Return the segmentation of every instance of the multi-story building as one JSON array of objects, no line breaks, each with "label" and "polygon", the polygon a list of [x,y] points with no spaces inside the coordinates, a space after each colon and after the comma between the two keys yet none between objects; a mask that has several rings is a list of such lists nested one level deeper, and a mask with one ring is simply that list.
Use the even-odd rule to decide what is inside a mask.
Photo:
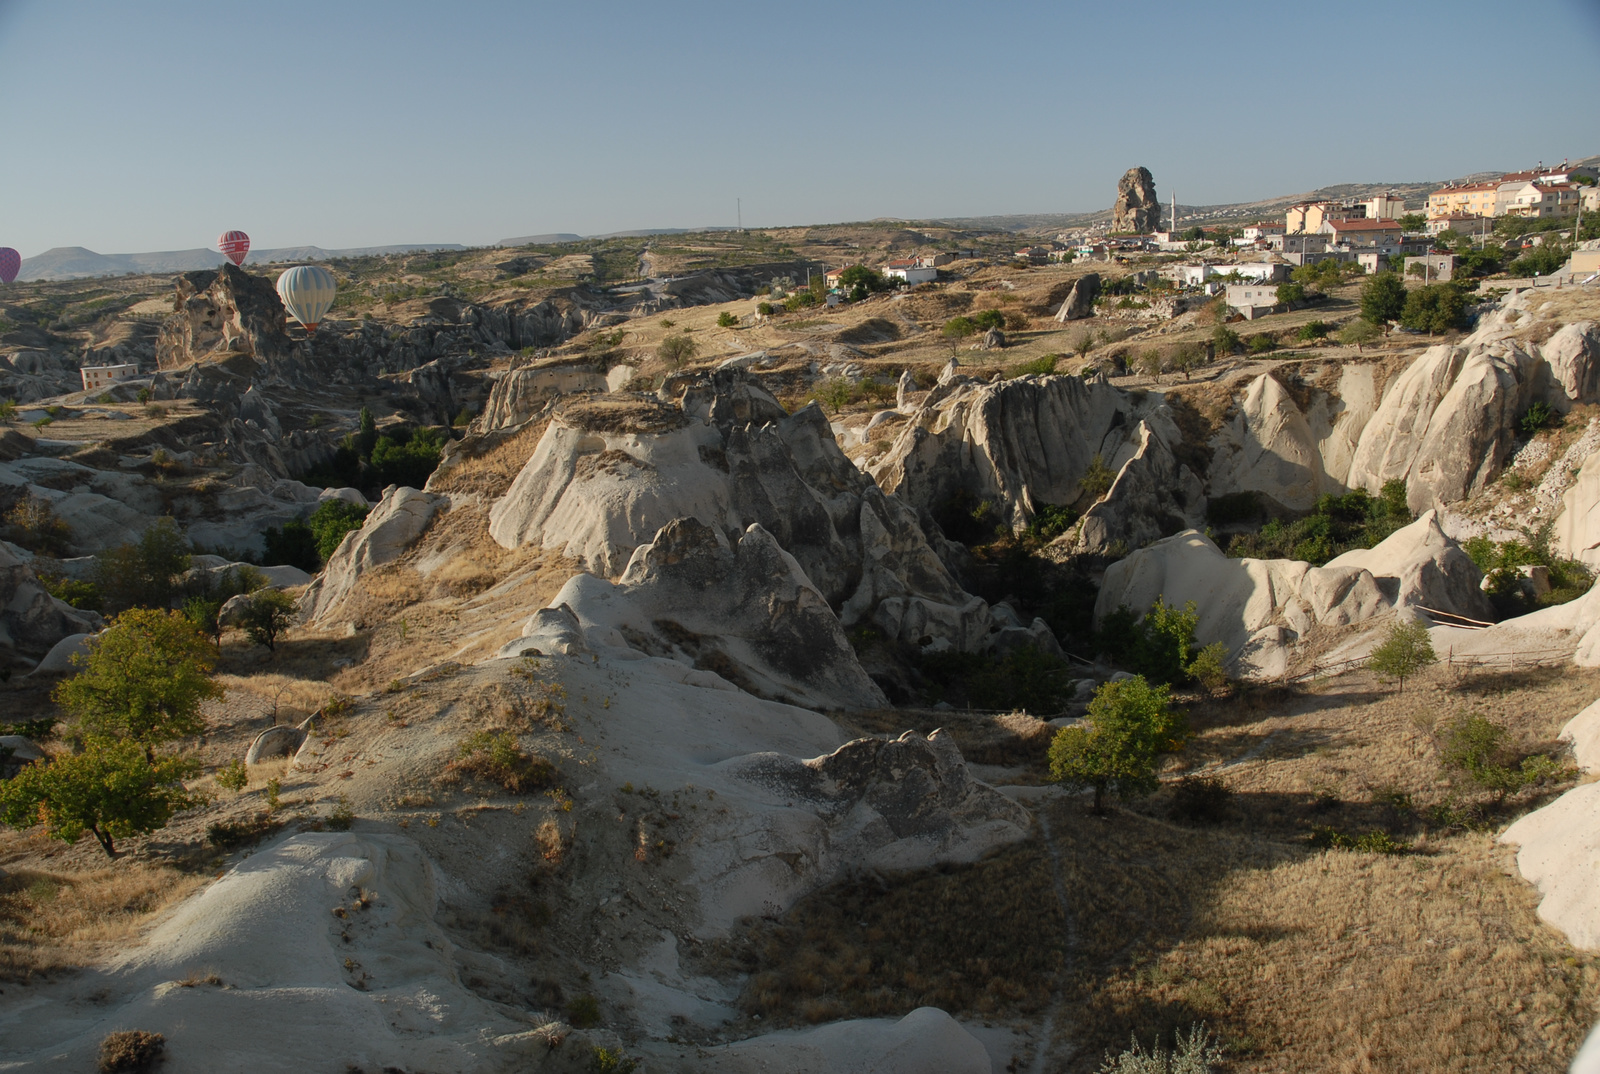
[{"label": "multi-story building", "polygon": [[1427,200],[1426,214],[1430,220],[1453,216],[1494,217],[1499,182],[1481,182],[1467,184],[1449,185],[1430,194]]},{"label": "multi-story building", "polygon": [[136,376],[139,368],[134,364],[119,364],[107,366],[87,366],[81,368],[83,389],[87,391],[102,388],[121,380]]},{"label": "multi-story building", "polygon": [[1533,179],[1504,182],[1497,189],[1495,216],[1509,215],[1541,218],[1573,216],[1577,213],[1580,201],[1580,188],[1571,182],[1550,182]]}]

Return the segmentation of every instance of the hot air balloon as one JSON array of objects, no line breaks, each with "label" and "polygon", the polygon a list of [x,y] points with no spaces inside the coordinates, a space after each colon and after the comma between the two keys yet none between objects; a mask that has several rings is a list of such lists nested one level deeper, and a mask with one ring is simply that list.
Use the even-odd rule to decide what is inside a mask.
[{"label": "hot air balloon", "polygon": [[17,250],[7,247],[0,247],[0,280],[7,284],[13,283],[19,273],[21,260]]},{"label": "hot air balloon", "polygon": [[237,266],[241,265],[248,251],[250,244],[249,236],[242,231],[231,230],[222,234],[217,241],[217,247],[221,253]]},{"label": "hot air balloon", "polygon": [[277,291],[288,313],[303,325],[309,333],[315,331],[317,325],[332,306],[336,293],[336,281],[331,273],[318,266],[303,265],[289,268],[277,279]]}]

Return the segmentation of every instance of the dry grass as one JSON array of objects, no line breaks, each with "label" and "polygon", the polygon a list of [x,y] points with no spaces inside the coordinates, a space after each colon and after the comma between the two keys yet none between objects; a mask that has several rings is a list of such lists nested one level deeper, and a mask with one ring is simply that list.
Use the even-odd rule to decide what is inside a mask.
[{"label": "dry grass", "polygon": [[723,956],[751,975],[740,1002],[745,1009],[762,1017],[815,1022],[836,1018],[899,1014],[927,1004],[953,1012],[1034,1012],[1046,1005],[1066,944],[1065,924],[1054,891],[1048,857],[1034,840],[967,866],[946,866],[915,875],[862,878],[831,887],[800,902],[780,921],[748,920],[727,944]]},{"label": "dry grass", "polygon": [[185,874],[167,866],[124,861],[111,868],[80,872],[57,872],[22,867],[0,877],[0,980],[23,982],[64,972],[89,963],[99,945],[127,941],[154,915],[206,883],[203,878]]},{"label": "dry grass", "polygon": [[1102,1051],[1123,1046],[1131,1031],[1143,1037],[1204,1019],[1224,1036],[1238,1071],[1325,1070],[1347,1072],[1562,1070],[1593,1019],[1597,975],[1590,960],[1575,954],[1534,917],[1535,893],[1505,871],[1507,854],[1480,835],[1451,837],[1424,856],[1391,857],[1334,851],[1321,853],[1233,834],[1186,831],[1129,812],[1091,821],[1071,803],[1055,811],[1065,880],[1080,937],[1066,1015],[1082,1048],[1074,1070],[1092,1070]]},{"label": "dry grass", "polygon": [[478,494],[491,501],[503,496],[533,453],[548,424],[547,420],[535,419],[509,435],[496,432],[464,442],[461,454],[428,482],[430,490],[442,492]]}]

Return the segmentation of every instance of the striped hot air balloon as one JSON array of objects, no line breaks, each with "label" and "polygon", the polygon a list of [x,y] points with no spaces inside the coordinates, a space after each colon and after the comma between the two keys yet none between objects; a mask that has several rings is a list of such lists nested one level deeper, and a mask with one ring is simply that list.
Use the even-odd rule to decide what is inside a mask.
[{"label": "striped hot air balloon", "polygon": [[21,259],[19,253],[15,249],[7,247],[0,247],[0,280],[7,284],[14,282],[20,270]]},{"label": "striped hot air balloon", "polygon": [[246,233],[236,230],[230,230],[222,234],[217,241],[217,247],[221,253],[237,266],[241,265],[250,247],[250,240]]},{"label": "striped hot air balloon", "polygon": [[319,266],[303,265],[289,268],[277,280],[277,291],[288,313],[305,327],[308,333],[314,331],[333,304],[336,293],[336,281],[331,273]]}]

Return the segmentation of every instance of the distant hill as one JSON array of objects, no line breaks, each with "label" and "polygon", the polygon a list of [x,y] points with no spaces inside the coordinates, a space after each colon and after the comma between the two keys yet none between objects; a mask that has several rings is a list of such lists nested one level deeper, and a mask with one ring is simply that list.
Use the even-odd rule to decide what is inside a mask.
[{"label": "distant hill", "polygon": [[[222,254],[210,249],[104,255],[79,246],[52,249],[22,261],[18,279],[25,281],[45,281],[130,274],[169,273],[217,267],[225,262]],[[373,247],[329,250],[313,246],[251,250],[245,259],[247,264],[264,264],[273,262],[329,260],[334,258],[438,250],[461,250],[467,248],[459,244],[402,244]]]},{"label": "distant hill", "polygon": [[549,234],[502,239],[493,244],[500,247],[509,247],[556,244],[591,239],[635,238],[738,230],[737,228],[725,226],[709,226],[693,228],[670,228],[636,229],[584,236],[568,233]]}]

